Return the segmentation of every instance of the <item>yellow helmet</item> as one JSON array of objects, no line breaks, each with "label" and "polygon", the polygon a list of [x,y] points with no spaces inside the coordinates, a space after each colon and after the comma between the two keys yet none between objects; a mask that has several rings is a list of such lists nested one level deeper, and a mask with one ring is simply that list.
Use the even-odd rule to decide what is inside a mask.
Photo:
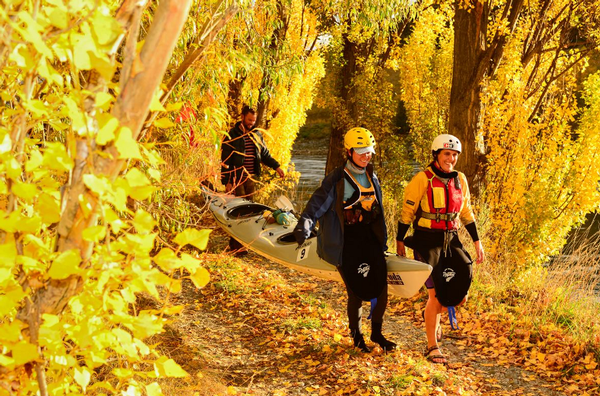
[{"label": "yellow helmet", "polygon": [[354,127],[347,132],[344,137],[344,146],[346,150],[355,149],[363,149],[359,151],[376,153],[375,152],[374,148],[376,144],[375,139],[373,135],[370,131],[365,128],[359,127]]}]

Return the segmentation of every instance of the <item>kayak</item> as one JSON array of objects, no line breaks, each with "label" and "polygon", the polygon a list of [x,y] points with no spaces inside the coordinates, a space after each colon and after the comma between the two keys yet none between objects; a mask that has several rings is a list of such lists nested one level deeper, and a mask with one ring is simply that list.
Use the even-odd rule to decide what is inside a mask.
[{"label": "kayak", "polygon": [[[315,233],[301,245],[297,243],[292,232],[298,222],[295,216],[288,216],[289,224],[278,224],[271,215],[278,209],[227,194],[210,192],[202,186],[202,191],[208,203],[208,207],[216,221],[222,229],[252,251],[262,256],[289,268],[325,279],[337,281],[342,281],[341,277],[335,266],[321,259],[317,253],[317,239]],[[406,298],[411,297],[416,294],[432,272],[432,267],[428,264],[397,255],[386,255],[388,274],[388,289],[391,294]]]}]

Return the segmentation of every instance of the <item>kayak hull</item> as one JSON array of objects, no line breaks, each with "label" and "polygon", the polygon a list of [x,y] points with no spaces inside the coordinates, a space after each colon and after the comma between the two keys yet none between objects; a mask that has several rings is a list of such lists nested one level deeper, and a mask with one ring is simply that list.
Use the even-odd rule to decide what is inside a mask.
[{"label": "kayak hull", "polygon": [[[275,210],[265,205],[249,201],[243,198],[225,194],[214,194],[203,189],[210,210],[213,216],[222,229],[249,249],[266,258],[292,269],[328,280],[342,281],[340,275],[335,266],[321,259],[316,252],[317,246],[317,239],[314,235],[306,240],[302,245],[298,245],[292,233],[297,223],[295,219],[288,225],[280,225],[275,222],[267,215]],[[386,255],[388,274],[388,289],[391,294],[406,298],[414,296],[428,278],[432,269],[430,265],[404,257],[393,255]]]}]

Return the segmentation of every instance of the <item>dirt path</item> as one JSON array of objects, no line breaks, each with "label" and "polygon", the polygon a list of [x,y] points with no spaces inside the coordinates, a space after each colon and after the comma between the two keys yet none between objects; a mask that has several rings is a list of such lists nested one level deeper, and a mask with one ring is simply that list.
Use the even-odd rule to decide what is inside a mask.
[{"label": "dirt path", "polygon": [[[187,394],[180,389],[189,390],[189,395],[228,394],[276,395],[431,395],[507,395],[558,396],[564,394],[556,390],[560,384],[548,382],[535,374],[501,359],[481,358],[477,348],[471,347],[470,334],[452,333],[448,325],[444,324],[445,337],[442,346],[451,363],[446,367],[427,362],[421,354],[426,345],[421,312],[423,302],[421,298],[406,300],[391,298],[383,333],[398,344],[398,349],[386,355],[378,346],[368,355],[352,349],[346,328],[345,309],[345,292],[341,284],[302,274],[266,260],[252,252],[241,259],[220,255],[225,267],[211,268],[211,284],[199,292],[186,282],[177,302],[187,306],[161,340],[166,352],[196,377],[202,372],[202,386],[190,379],[184,384],[173,385],[180,395]],[[216,254],[224,250],[228,238],[218,229],[213,229],[209,252]],[[367,335],[369,323],[363,319]]]}]

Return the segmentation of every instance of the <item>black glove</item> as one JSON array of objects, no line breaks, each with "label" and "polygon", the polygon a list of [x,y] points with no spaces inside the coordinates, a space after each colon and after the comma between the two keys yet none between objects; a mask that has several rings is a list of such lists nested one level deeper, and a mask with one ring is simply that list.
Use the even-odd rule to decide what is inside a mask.
[{"label": "black glove", "polygon": [[298,245],[302,245],[305,242],[306,238],[304,230],[301,228],[296,228],[293,230],[293,234],[295,238]]}]

